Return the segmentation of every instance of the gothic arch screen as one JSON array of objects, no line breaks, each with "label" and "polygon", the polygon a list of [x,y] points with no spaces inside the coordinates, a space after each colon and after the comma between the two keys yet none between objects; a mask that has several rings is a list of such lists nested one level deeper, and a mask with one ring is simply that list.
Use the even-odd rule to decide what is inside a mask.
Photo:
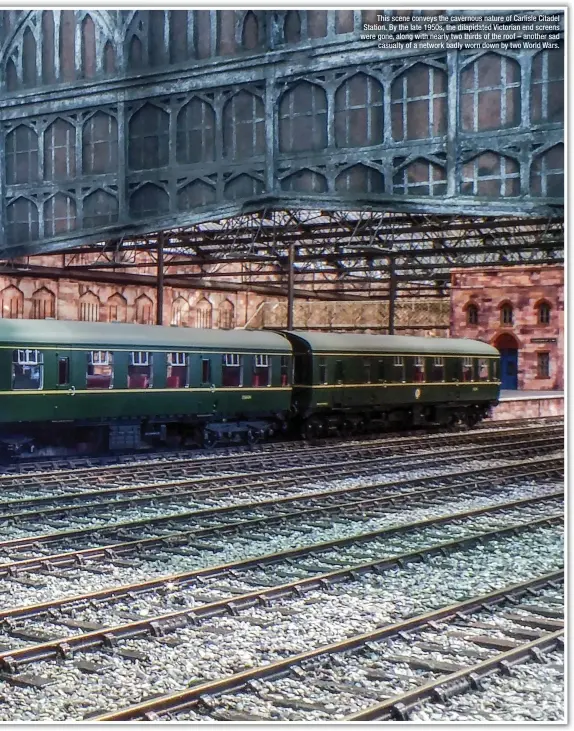
[{"label": "gothic arch screen", "polygon": [[0,253],[6,257],[60,249],[119,236],[193,224],[265,208],[355,209],[481,215],[562,216],[564,185],[564,48],[544,49],[416,51],[378,49],[377,42],[361,39],[363,24],[376,22],[376,10],[75,10],[0,10]]}]

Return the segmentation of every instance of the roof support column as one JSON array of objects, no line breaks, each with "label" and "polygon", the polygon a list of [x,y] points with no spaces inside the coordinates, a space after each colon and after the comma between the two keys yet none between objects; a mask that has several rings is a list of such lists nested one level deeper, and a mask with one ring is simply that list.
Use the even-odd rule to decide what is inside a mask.
[{"label": "roof support column", "polygon": [[287,314],[287,329],[292,331],[294,322],[294,274],[295,252],[295,245],[292,241],[289,245],[288,268],[288,291]]},{"label": "roof support column", "polygon": [[397,280],[395,268],[395,257],[391,253],[388,258],[389,264],[389,298],[388,321],[388,335],[394,335],[395,306],[397,293]]},{"label": "roof support column", "polygon": [[164,237],[164,233],[160,232],[158,236],[157,261],[157,298],[156,321],[156,325],[163,325],[163,307],[164,285],[164,259],[163,255]]}]

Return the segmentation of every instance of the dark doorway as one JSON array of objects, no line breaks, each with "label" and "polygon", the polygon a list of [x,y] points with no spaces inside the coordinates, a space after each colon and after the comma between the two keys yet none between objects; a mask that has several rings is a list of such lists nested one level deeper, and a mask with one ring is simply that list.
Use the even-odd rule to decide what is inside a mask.
[{"label": "dark doorway", "polygon": [[500,351],[501,359],[500,369],[501,373],[501,388],[507,390],[518,390],[518,344],[515,338],[508,333],[504,333],[495,341],[494,346]]},{"label": "dark doorway", "polygon": [[517,366],[518,362],[518,351],[515,349],[501,349],[501,389],[516,390],[518,386]]}]

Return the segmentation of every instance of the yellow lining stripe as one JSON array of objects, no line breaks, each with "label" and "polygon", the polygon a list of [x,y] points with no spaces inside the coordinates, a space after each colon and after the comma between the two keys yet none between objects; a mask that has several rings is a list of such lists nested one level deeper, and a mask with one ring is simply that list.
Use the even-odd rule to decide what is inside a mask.
[{"label": "yellow lining stripe", "polygon": [[267,391],[291,391],[291,387],[260,387],[256,388],[248,387],[216,387],[214,390],[209,387],[199,388],[159,388],[137,389],[120,388],[102,389],[76,389],[73,391],[69,388],[64,387],[57,390],[26,390],[0,391],[0,395],[53,395],[57,394],[69,396],[79,394],[131,393],[166,393],[179,394],[188,392],[198,392],[211,393],[232,392],[236,391],[241,392],[263,393]]},{"label": "yellow lining stripe", "polygon": [[[170,394],[197,392],[207,393],[240,392],[264,393],[268,391],[290,391],[294,388],[305,389],[318,389],[367,388],[381,388],[413,386],[419,387],[434,386],[449,386],[454,387],[500,385],[501,381],[480,381],[476,382],[418,382],[350,384],[332,384],[310,385],[298,384],[293,386],[279,387],[220,387],[170,388],[129,389],[125,388],[97,389],[75,389],[72,394],[139,393],[172,393]],[[71,388],[64,387],[57,390],[22,390],[0,391],[0,396],[13,395],[72,395]]]}]

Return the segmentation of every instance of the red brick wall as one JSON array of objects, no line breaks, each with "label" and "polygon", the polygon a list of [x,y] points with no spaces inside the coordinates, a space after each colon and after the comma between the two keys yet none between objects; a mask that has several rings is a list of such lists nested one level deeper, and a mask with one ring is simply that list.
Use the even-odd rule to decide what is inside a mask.
[{"label": "red brick wall", "polygon": [[[560,390],[564,388],[563,371],[564,349],[564,272],[562,266],[525,266],[482,270],[452,270],[451,275],[451,316],[450,329],[452,337],[467,337],[484,341],[499,347],[510,347],[503,343],[505,333],[515,339],[518,349],[518,388],[528,390]],[[548,352],[550,356],[550,377],[542,379],[537,377],[538,352]],[[549,324],[539,324],[537,306],[542,301],[547,302],[551,308]],[[512,325],[501,324],[501,306],[504,302],[513,306],[514,321]],[[478,325],[468,324],[467,306],[473,303],[478,309]]]},{"label": "red brick wall", "polygon": [[528,419],[552,416],[564,416],[564,398],[541,398],[537,398],[503,401],[493,409],[492,417],[492,421],[529,418]]}]

